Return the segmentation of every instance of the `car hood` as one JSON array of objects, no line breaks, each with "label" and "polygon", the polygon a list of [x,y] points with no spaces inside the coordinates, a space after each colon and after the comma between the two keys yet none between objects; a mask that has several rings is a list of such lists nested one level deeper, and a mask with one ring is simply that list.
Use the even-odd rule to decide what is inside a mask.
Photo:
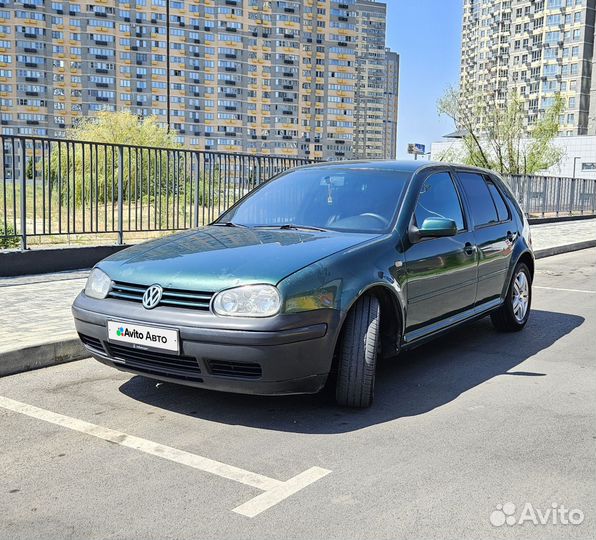
[{"label": "car hood", "polygon": [[159,284],[168,288],[208,291],[213,292],[241,284],[263,283],[276,284],[285,277],[316,261],[340,251],[376,238],[379,234],[372,234],[285,230],[273,229],[249,229],[219,226],[208,226],[204,228],[176,234],[130,247],[100,262],[97,266],[108,274],[112,280],[143,285]]}]

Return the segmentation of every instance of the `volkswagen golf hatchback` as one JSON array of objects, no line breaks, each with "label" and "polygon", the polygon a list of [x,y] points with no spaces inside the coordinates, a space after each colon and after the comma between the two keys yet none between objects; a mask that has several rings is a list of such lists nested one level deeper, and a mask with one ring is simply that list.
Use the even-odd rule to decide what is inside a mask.
[{"label": "volkswagen golf hatchback", "polygon": [[498,176],[490,171],[437,163],[360,161],[325,163],[290,170],[259,186],[208,226],[130,247],[100,262],[91,272],[86,287],[75,300],[73,308],[77,332],[93,358],[122,370],[162,380],[216,390],[267,395],[318,392],[328,380],[335,384],[338,404],[356,407],[369,407],[373,398],[377,357],[389,357],[463,323],[489,315],[498,331],[520,331],[529,320],[534,263],[528,223],[514,197]]}]

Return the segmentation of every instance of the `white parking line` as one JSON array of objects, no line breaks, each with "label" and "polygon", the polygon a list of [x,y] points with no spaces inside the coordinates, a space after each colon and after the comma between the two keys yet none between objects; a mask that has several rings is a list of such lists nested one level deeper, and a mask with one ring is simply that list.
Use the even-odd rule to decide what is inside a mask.
[{"label": "white parking line", "polygon": [[575,289],[561,288],[550,287],[533,285],[533,288],[538,289],[548,290],[552,290],[566,292],[586,293],[589,294],[596,294],[596,291],[584,290]]},{"label": "white parking line", "polygon": [[0,407],[18,413],[47,422],[155,456],[260,489],[265,491],[232,511],[237,513],[252,518],[330,473],[331,471],[318,467],[313,467],[284,482],[188,452],[155,442],[50,411],[4,397],[0,395]]},{"label": "white parking line", "polygon": [[252,518],[300,490],[330,473],[332,471],[318,467],[312,467],[276,487],[266,491],[234,509],[233,511],[239,514]]}]

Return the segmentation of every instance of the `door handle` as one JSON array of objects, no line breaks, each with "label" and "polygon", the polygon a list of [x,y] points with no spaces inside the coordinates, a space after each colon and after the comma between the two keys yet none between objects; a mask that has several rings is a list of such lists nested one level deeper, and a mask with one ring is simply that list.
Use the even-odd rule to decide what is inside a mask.
[{"label": "door handle", "polygon": [[517,237],[517,233],[515,232],[507,231],[507,240],[512,243],[513,242],[514,242]]},{"label": "door handle", "polygon": [[476,252],[476,246],[469,242],[466,242],[464,246],[464,251],[466,254],[471,256],[472,255]]}]

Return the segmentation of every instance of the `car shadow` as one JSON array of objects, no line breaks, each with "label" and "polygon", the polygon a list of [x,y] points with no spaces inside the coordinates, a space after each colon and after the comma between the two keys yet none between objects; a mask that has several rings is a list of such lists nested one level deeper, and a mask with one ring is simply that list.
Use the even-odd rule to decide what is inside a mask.
[{"label": "car shadow", "polygon": [[528,358],[549,347],[583,323],[584,317],[535,309],[524,331],[516,333],[497,333],[487,318],[453,331],[427,344],[402,354],[396,359],[383,361],[378,368],[374,402],[371,408],[363,410],[342,408],[334,404],[333,390],[326,390],[316,395],[283,396],[269,397],[222,393],[168,383],[161,383],[136,375],[120,386],[120,391],[130,398],[161,408],[189,416],[226,424],[297,433],[341,433],[353,431],[399,418],[420,415],[453,401],[464,392],[500,375],[544,377],[548,374],[513,369]]}]

